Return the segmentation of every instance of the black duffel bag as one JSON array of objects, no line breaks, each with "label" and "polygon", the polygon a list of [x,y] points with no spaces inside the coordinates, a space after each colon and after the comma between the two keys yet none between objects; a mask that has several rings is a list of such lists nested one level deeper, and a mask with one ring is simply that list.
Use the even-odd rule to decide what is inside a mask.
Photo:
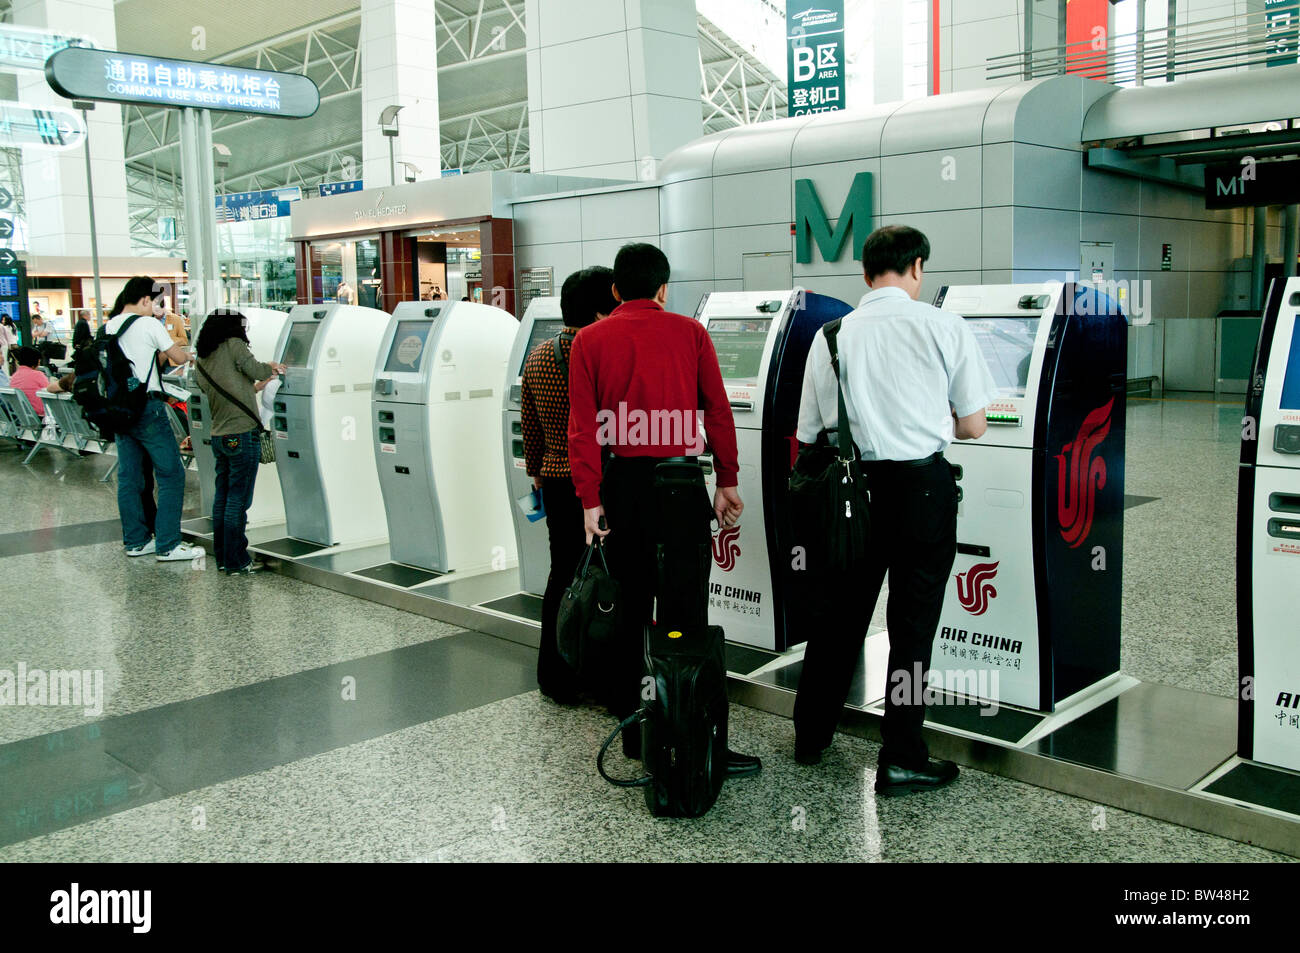
[{"label": "black duffel bag", "polygon": [[[597,537],[588,546],[571,583],[562,594],[557,612],[556,635],[558,652],[567,664],[578,674],[591,675],[602,670],[610,655],[610,646],[618,636],[621,620],[620,584],[610,574],[601,541]],[[593,561],[593,555],[599,555],[599,561]]]},{"label": "black duffel bag", "polygon": [[791,541],[798,546],[802,546],[811,557],[808,568],[835,573],[849,573],[865,567],[869,557],[870,536],[869,487],[851,434],[840,374],[837,341],[841,320],[837,318],[823,327],[837,383],[838,409],[837,446],[830,443],[830,430],[822,431],[813,445],[800,450],[788,481],[788,509],[791,522]]}]

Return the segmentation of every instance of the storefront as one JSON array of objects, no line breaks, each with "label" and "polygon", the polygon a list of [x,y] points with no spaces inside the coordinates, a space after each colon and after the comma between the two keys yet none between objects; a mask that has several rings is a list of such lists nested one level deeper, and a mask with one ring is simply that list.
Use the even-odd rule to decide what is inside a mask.
[{"label": "storefront", "polygon": [[184,296],[183,260],[178,258],[150,258],[100,257],[100,288],[104,301],[96,300],[92,263],[89,257],[38,255],[23,253],[21,257],[27,262],[27,293],[29,315],[39,315],[51,321],[63,340],[68,340],[76,320],[86,318],[97,329],[99,321],[97,311],[109,309],[128,279],[135,275],[149,275],[165,285],[164,304],[171,310],[176,310],[176,298]]},{"label": "storefront", "polygon": [[511,203],[520,197],[594,186],[597,180],[501,172],[487,172],[336,195],[293,205],[291,229],[296,258],[296,291],[298,303],[349,302],[392,312],[399,302],[418,300],[467,298],[515,312],[517,307]]}]

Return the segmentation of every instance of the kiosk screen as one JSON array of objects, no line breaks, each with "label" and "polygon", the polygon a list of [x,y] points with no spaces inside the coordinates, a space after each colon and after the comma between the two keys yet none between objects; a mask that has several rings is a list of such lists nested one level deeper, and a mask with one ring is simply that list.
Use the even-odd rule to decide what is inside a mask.
[{"label": "kiosk screen", "polygon": [[723,379],[735,383],[741,382],[756,385],[769,330],[772,319],[736,318],[709,318],[707,328],[715,349]]},{"label": "kiosk screen", "polygon": [[309,358],[313,342],[320,327],[320,321],[299,321],[292,324],[280,362],[290,367],[305,367]]},{"label": "kiosk screen", "polygon": [[1300,316],[1297,316],[1292,329],[1292,334],[1286,372],[1284,376],[1279,409],[1293,411],[1300,410]]},{"label": "kiosk screen", "polygon": [[397,372],[418,373],[421,359],[433,321],[399,321],[394,336],[387,358],[384,370],[388,372]]},{"label": "kiosk screen", "polygon": [[1035,340],[1040,318],[1012,317],[974,318],[969,320],[986,362],[1002,397],[1016,398],[1025,396]]},{"label": "kiosk screen", "polygon": [[[534,320],[527,346],[524,353],[523,361],[526,362],[527,358],[540,342],[546,341],[555,336],[564,327],[562,319],[547,319],[543,320]],[[522,361],[518,372],[522,376]]]}]

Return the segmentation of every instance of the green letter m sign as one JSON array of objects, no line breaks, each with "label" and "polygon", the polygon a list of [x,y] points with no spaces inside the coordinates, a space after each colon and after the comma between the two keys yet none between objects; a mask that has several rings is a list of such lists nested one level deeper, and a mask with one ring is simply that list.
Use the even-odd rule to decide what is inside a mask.
[{"label": "green letter m sign", "polygon": [[865,241],[871,230],[872,208],[872,173],[863,171],[856,174],[833,232],[811,179],[797,179],[795,185],[796,262],[811,263],[813,240],[826,263],[839,260],[845,240],[851,231],[854,235],[853,258],[861,261]]}]

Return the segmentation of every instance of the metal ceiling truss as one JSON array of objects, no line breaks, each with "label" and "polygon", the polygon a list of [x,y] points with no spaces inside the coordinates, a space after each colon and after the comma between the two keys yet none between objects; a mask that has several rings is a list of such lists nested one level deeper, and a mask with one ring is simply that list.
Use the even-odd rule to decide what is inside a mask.
[{"label": "metal ceiling truss", "polygon": [[[705,134],[786,116],[785,83],[708,19],[699,15],[701,98]],[[306,74],[320,86],[322,104],[360,93],[360,56],[355,44],[360,32],[360,10],[317,22],[226,54],[212,62]],[[178,147],[179,123],[171,110],[124,106],[123,119],[133,246],[142,251],[175,253],[179,244],[159,243],[156,222],[160,216],[182,219],[180,194],[170,172],[158,168],[158,158]],[[525,55],[524,0],[439,0],[434,6],[439,38],[436,54],[439,72],[492,60]],[[489,170],[527,171],[529,167],[528,101],[524,99],[491,108],[440,118],[442,166],[469,172]],[[300,186],[306,191],[343,176],[347,158],[359,169],[362,149],[360,134],[316,153],[247,170],[217,181],[222,192]],[[235,113],[213,113],[213,134],[266,120]]]}]

